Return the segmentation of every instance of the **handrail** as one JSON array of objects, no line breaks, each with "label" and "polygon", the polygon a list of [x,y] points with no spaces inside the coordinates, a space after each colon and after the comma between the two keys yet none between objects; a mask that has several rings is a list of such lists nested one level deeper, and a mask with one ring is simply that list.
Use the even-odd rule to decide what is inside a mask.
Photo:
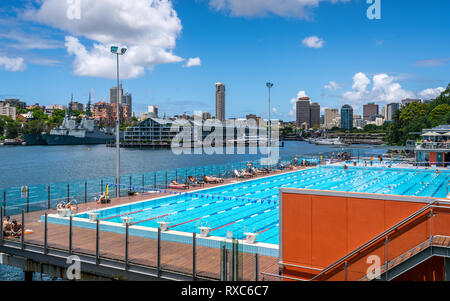
[{"label": "handrail", "polygon": [[378,241],[384,237],[410,221],[423,213],[427,211],[435,205],[439,205],[439,201],[435,200],[424,207],[403,220],[396,224],[362,245],[356,249],[339,259],[324,269],[322,272],[310,279],[312,281],[323,275],[334,268],[347,260],[356,254],[360,253],[364,249]]},{"label": "handrail", "polygon": [[298,268],[311,269],[309,270],[323,271],[323,269],[321,269],[309,267],[298,265],[291,264],[285,263],[281,261],[278,264],[280,265],[294,267]]},{"label": "handrail", "polygon": [[271,273],[261,272],[262,275],[265,275],[275,277],[286,279],[300,281],[307,281],[309,280],[302,279],[286,276],[274,274]]}]

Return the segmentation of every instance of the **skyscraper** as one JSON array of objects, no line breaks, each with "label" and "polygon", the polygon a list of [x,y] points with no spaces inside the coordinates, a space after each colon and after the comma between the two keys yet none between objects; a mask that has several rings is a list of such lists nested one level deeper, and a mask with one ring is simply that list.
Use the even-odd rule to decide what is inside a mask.
[{"label": "skyscraper", "polygon": [[[117,86],[110,88],[110,103],[113,104],[117,103]],[[120,84],[119,87],[119,103],[122,103],[123,95],[123,91],[122,84]]]},{"label": "skyscraper", "polygon": [[372,116],[380,114],[379,113],[379,106],[376,104],[372,103],[368,103],[363,106],[363,120],[368,121]]},{"label": "skyscraper", "polygon": [[315,102],[310,105],[310,126],[319,128],[320,126],[320,105],[316,102]]},{"label": "skyscraper", "polygon": [[129,93],[125,93],[122,98],[122,104],[128,106],[128,110],[127,113],[129,116],[127,117],[130,117],[132,112],[132,95]]},{"label": "skyscraper", "polygon": [[342,129],[346,129],[350,131],[353,129],[353,109],[350,105],[346,104],[341,109],[341,127]]},{"label": "skyscraper", "polygon": [[396,111],[398,111],[400,108],[400,104],[398,103],[391,103],[387,105],[386,111],[385,120],[390,121],[392,121]]},{"label": "skyscraper", "polygon": [[301,127],[305,122],[310,128],[311,122],[311,115],[310,102],[310,98],[308,97],[302,97],[301,99],[300,97],[296,104],[296,123],[297,127]]},{"label": "skyscraper", "polygon": [[216,119],[223,122],[225,121],[225,85],[219,82],[215,84],[216,102]]}]

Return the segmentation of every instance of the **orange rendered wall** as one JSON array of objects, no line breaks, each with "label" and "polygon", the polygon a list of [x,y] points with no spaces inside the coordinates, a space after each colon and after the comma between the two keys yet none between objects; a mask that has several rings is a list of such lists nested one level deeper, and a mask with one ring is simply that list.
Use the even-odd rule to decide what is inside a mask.
[{"label": "orange rendered wall", "polygon": [[436,152],[430,152],[429,157],[430,155],[429,160],[431,163],[436,163],[437,161],[437,159]]},{"label": "orange rendered wall", "polygon": [[[282,261],[286,263],[320,269],[324,268],[415,212],[424,207],[426,203],[414,202],[407,202],[336,196],[325,196],[289,193],[283,193],[282,198],[282,236],[281,249]],[[296,277],[304,277],[309,272],[316,274],[311,270],[288,267],[284,269],[284,274]],[[411,234],[416,235],[419,242],[428,229],[426,224],[417,226]],[[400,240],[395,245],[401,246]]]}]

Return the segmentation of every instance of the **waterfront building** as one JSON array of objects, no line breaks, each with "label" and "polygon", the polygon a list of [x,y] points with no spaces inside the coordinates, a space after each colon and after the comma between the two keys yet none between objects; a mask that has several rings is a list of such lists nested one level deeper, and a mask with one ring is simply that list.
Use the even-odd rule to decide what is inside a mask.
[{"label": "waterfront building", "polygon": [[379,107],[377,104],[373,103],[368,103],[363,106],[363,117],[365,121],[368,121],[374,115],[378,115],[379,113]]},{"label": "waterfront building", "polygon": [[335,119],[338,117],[340,117],[339,111],[338,109],[334,109],[326,108],[324,111],[325,115],[324,116],[324,126],[326,129],[330,129],[336,126],[340,126],[337,124],[336,125]]},{"label": "waterfront building", "polygon": [[341,128],[344,129],[351,131],[353,128],[353,109],[350,105],[346,104],[341,109]]},{"label": "waterfront building", "polygon": [[102,102],[97,102],[99,103],[94,103],[93,108],[93,116],[95,121],[100,124],[110,126],[114,126],[114,119],[112,113],[112,107],[110,103]]},{"label": "waterfront building", "polygon": [[215,84],[216,107],[216,119],[222,122],[224,122],[226,117],[225,110],[225,84],[219,82]]},{"label": "waterfront building", "polygon": [[392,121],[395,114],[399,109],[400,111],[400,104],[398,103],[391,103],[386,106],[386,111],[385,120],[388,121]]},{"label": "waterfront building", "polygon": [[423,129],[421,137],[422,137],[422,141],[416,144],[415,154],[417,162],[427,162],[432,165],[443,166],[450,166],[450,125],[443,125],[430,129]]},{"label": "waterfront building", "polygon": [[0,116],[8,116],[12,118],[14,120],[16,120],[16,107],[14,106],[12,106],[8,103],[3,102],[5,101],[0,101]]}]

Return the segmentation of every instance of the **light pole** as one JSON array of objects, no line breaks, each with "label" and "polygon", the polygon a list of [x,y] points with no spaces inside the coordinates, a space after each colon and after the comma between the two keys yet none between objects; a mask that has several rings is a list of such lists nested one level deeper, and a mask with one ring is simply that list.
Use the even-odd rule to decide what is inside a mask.
[{"label": "light pole", "polygon": [[270,169],[269,165],[271,152],[271,93],[271,89],[274,85],[273,83],[269,82],[267,82],[266,85],[268,88],[268,99],[269,111],[268,130],[268,160],[267,165],[268,163],[268,169]]},{"label": "light pole", "polygon": [[116,120],[116,186],[116,197],[120,198],[120,114],[119,87],[120,89],[119,83],[120,79],[119,78],[119,56],[125,54],[127,50],[126,48],[121,48],[119,53],[119,47],[115,46],[111,46],[111,53],[116,54],[117,58],[117,92],[116,107],[117,111]]}]

